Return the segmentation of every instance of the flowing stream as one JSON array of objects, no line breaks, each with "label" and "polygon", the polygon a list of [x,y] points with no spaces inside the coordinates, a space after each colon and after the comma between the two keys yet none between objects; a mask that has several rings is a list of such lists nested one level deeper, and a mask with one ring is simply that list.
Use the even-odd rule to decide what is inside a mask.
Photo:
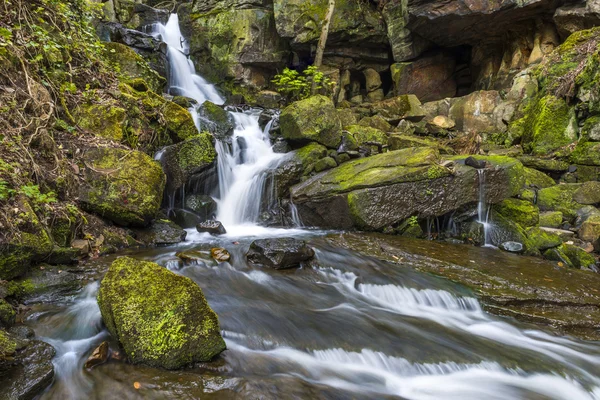
[{"label": "flowing stream", "polygon": [[[600,344],[559,336],[543,329],[487,314],[473,294],[461,286],[412,270],[409,264],[400,265],[377,261],[354,252],[331,247],[319,232],[268,229],[257,225],[268,170],[283,157],[273,152],[266,133],[259,128],[257,112],[231,112],[236,126],[231,145],[219,142],[219,185],[218,217],[230,232],[221,238],[190,232],[188,241],[178,246],[120,253],[146,260],[150,260],[194,280],[201,287],[211,307],[217,312],[228,349],[217,360],[178,371],[169,371],[113,360],[87,371],[82,365],[98,343],[111,339],[102,324],[96,298],[100,278],[112,261],[111,257],[94,261],[95,277],[80,293],[33,305],[26,323],[35,329],[36,335],[56,347],[56,380],[40,399],[457,399],[534,399],[600,399]],[[254,236],[285,236],[304,237],[315,249],[318,266],[289,271],[276,271],[248,265],[244,256]],[[169,45],[171,87],[199,101],[223,102],[215,89],[194,73],[193,64],[187,59],[176,15],[165,25],[156,28]],[[174,254],[191,248],[207,255],[202,261],[183,266]],[[216,263],[210,256],[210,247],[225,247],[232,255],[231,263]],[[113,351],[119,347],[112,341]]]}]

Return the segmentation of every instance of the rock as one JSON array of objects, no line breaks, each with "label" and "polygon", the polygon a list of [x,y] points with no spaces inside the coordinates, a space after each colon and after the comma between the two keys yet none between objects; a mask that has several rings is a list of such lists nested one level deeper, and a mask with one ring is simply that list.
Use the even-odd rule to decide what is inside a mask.
[{"label": "rock", "polygon": [[[394,129],[385,119],[379,115],[375,115],[371,117],[365,117],[361,119],[358,123],[358,125],[377,129],[383,132],[390,132]],[[343,126],[345,127],[351,125],[355,124],[348,124]]]},{"label": "rock", "polygon": [[556,185],[556,183],[551,177],[540,171],[530,168],[524,168],[525,179],[526,181],[525,183],[527,187],[531,187],[539,189],[547,188]]},{"label": "rock", "polygon": [[172,192],[178,189],[187,183],[190,178],[194,175],[208,172],[214,165],[217,155],[214,145],[214,139],[211,134],[205,132],[198,135],[183,142],[166,147],[160,160],[167,177],[167,186],[168,192]]},{"label": "rock", "polygon": [[40,262],[48,256],[53,250],[53,242],[45,227],[39,219],[28,201],[23,197],[19,197],[17,201],[16,211],[20,222],[17,227],[19,231],[17,234],[8,234],[3,245],[2,256],[0,259],[0,280],[9,280],[25,274],[34,263]]},{"label": "rock", "polygon": [[196,228],[194,227],[205,220],[194,213],[188,210],[180,209],[176,208],[169,211],[169,218],[176,224],[184,229]]},{"label": "rock", "polygon": [[221,107],[209,101],[205,101],[198,109],[198,113],[200,124],[200,130],[209,132],[218,140],[231,143],[231,139],[234,129],[234,124],[233,117]]},{"label": "rock", "polygon": [[573,196],[573,200],[581,204],[588,205],[592,205],[600,203],[600,182],[591,181],[589,182],[585,182],[580,188],[576,190]]},{"label": "rock", "polygon": [[98,137],[113,140],[118,142],[122,140],[124,135],[123,128],[125,124],[127,115],[125,108],[118,107],[117,102],[110,102],[107,104],[86,104],[76,109],[75,114],[79,126],[83,129]]},{"label": "rock", "polygon": [[[84,210],[95,213],[123,226],[147,226],[156,215],[160,206],[165,185],[165,177],[159,164],[147,155],[139,151],[110,148],[99,148],[86,151],[84,157],[85,162],[84,179],[79,191],[79,203]],[[137,179],[130,179],[133,175]]]},{"label": "rock", "polygon": [[163,219],[155,220],[148,228],[135,230],[136,234],[136,239],[144,243],[149,246],[162,246],[176,244],[185,241],[187,234],[187,232],[175,223],[165,218]]},{"label": "rock", "polygon": [[548,249],[560,246],[563,242],[561,236],[557,233],[535,227],[527,229],[527,236],[529,240],[529,245],[543,252]]},{"label": "rock", "polygon": [[447,154],[452,152],[450,149],[442,145],[438,142],[430,138],[424,138],[412,135],[398,134],[393,133],[388,136],[388,150],[392,151],[397,150],[414,147],[428,147],[436,149]]},{"label": "rock", "polygon": [[351,110],[349,109],[341,109],[337,108],[338,117],[340,120],[342,128],[344,128],[351,125],[355,125],[358,122],[356,114]]},{"label": "rock", "polygon": [[217,211],[217,204],[213,198],[209,196],[205,195],[200,195],[195,194],[186,196],[185,201],[185,207],[192,211],[202,219],[207,220],[212,219],[215,215]]},{"label": "rock", "polygon": [[524,155],[517,158],[527,167],[539,170],[551,172],[564,172],[568,171],[569,167],[569,163],[563,161],[551,159],[542,159],[538,157]]},{"label": "rock", "polygon": [[542,189],[538,191],[538,204],[540,211],[559,211],[563,213],[564,217],[571,220],[576,217],[576,211],[583,205],[576,202],[573,198],[574,193],[581,187],[581,184],[562,184]]},{"label": "rock", "polygon": [[176,253],[176,257],[177,257],[186,264],[202,264],[210,261],[211,256],[209,252],[202,250],[195,250],[191,249],[193,250],[188,250],[181,252]]},{"label": "rock", "polygon": [[316,172],[318,173],[328,169],[334,168],[338,165],[335,159],[331,157],[326,157],[316,162],[314,166]]},{"label": "rock", "polygon": [[155,93],[162,93],[166,80],[150,67],[146,61],[132,49],[125,45],[118,43],[110,42],[104,44],[107,51],[105,53],[110,63],[114,65],[118,66],[120,73],[131,79],[142,78]]},{"label": "rock", "polygon": [[[561,262],[566,257],[569,261],[567,264],[572,267],[577,268],[581,268],[585,269],[596,265],[596,259],[591,255],[586,252],[582,249],[576,246],[564,243],[560,246],[557,253],[554,253],[555,258],[550,258],[556,260],[556,255],[560,256]],[[546,252],[544,255],[546,256]]]},{"label": "rock", "polygon": [[600,214],[596,214],[592,215],[588,218],[582,223],[578,233],[579,238],[585,241],[592,242],[596,248],[600,249],[600,241],[599,243],[600,235]]},{"label": "rock", "polygon": [[[479,198],[478,174],[476,170],[457,163],[467,157],[452,157],[449,161],[457,162],[453,170],[438,164],[441,160],[437,150],[425,147],[393,151],[357,160],[350,161],[291,188],[292,199],[304,223],[311,226],[342,229],[357,228],[365,230],[378,230],[397,224],[413,215],[419,215],[423,218],[443,215],[470,203],[476,203]],[[491,204],[520,193],[524,183],[522,165],[516,160],[505,157],[482,157],[492,166],[485,169],[486,189],[486,198]]]},{"label": "rock", "polygon": [[491,229],[488,230],[488,237],[489,243],[499,247],[506,242],[517,242],[521,244],[525,253],[529,255],[538,255],[539,253],[537,249],[530,244],[528,237],[523,227],[498,213],[494,211],[491,214]]},{"label": "rock", "polygon": [[219,235],[226,234],[226,230],[221,222],[213,220],[210,220],[199,223],[196,227],[197,231],[203,233],[209,233],[213,235]]},{"label": "rock", "polygon": [[540,230],[553,234],[555,234],[559,236],[563,242],[571,239],[575,236],[575,232],[567,230],[559,229],[554,228],[540,227]]},{"label": "rock", "polygon": [[566,37],[575,32],[587,29],[600,25],[600,4],[596,1],[587,1],[585,2],[565,5],[556,9],[553,18],[558,30],[562,37]]},{"label": "rock", "polygon": [[12,306],[7,302],[3,299],[0,299],[0,327],[4,327],[7,328],[12,326],[15,322],[16,313]]},{"label": "rock", "polygon": [[[54,368],[52,362],[55,352],[54,348],[49,344],[36,340],[22,341],[18,340],[16,341],[0,329],[0,375],[0,398],[5,399],[32,399],[42,392],[52,383],[54,376]],[[5,364],[7,356],[11,358],[9,365]]]},{"label": "rock", "polygon": [[109,356],[109,344],[106,340],[97,347],[87,359],[84,365],[85,368],[92,368],[96,366],[104,363],[108,360]]},{"label": "rock", "polygon": [[469,156],[464,160],[465,165],[472,167],[476,169],[482,169],[486,168],[487,164],[485,160],[483,159],[477,159],[471,156]]},{"label": "rock", "polygon": [[508,198],[493,206],[495,211],[506,218],[524,227],[531,227],[538,226],[539,222],[539,210],[535,205],[529,202],[512,198]]},{"label": "rock", "polygon": [[522,243],[512,241],[508,241],[503,243],[499,246],[502,250],[513,253],[520,253],[524,251],[524,247]]},{"label": "rock", "polygon": [[329,148],[337,149],[341,143],[342,129],[340,120],[336,110],[331,100],[324,96],[317,95],[291,104],[282,111],[280,117],[280,122],[282,137],[288,140],[300,142],[315,141]]},{"label": "rock", "polygon": [[347,126],[343,139],[343,149],[346,151],[351,150],[368,149],[370,153],[381,153],[383,146],[387,144],[388,140],[388,135],[385,133],[377,129],[358,125]]},{"label": "rock", "polygon": [[399,96],[372,104],[370,107],[374,114],[378,114],[391,124],[397,124],[400,120],[405,119],[412,121],[419,121],[423,119],[425,115],[418,98],[415,95],[409,94]]},{"label": "rock", "polygon": [[496,91],[478,91],[458,99],[454,100],[447,114],[456,124],[456,129],[465,132],[476,132],[485,138],[485,135],[498,132],[506,127],[498,126],[494,117],[494,111],[501,101],[500,94]]},{"label": "rock", "polygon": [[600,166],[600,143],[596,142],[579,142],[579,143],[571,155],[571,161],[576,164],[579,164],[593,166]]},{"label": "rock", "polygon": [[168,369],[178,369],[195,362],[209,361],[227,348],[220,334],[220,330],[217,316],[207,303],[201,290],[191,279],[175,274],[154,263],[136,260],[128,257],[122,257],[113,262],[101,283],[98,296],[98,302],[104,323],[112,336],[120,342],[130,362],[136,364],[140,363]]},{"label": "rock", "polygon": [[226,262],[230,261],[231,257],[230,253],[225,249],[223,248],[212,248],[210,251],[212,256],[216,261],[221,262]]},{"label": "rock", "polygon": [[394,95],[412,94],[416,95],[422,102],[426,102],[454,97],[457,91],[457,83],[454,76],[456,64],[455,58],[442,52],[434,56],[423,57],[414,61],[392,64],[390,68],[393,82],[394,82]]},{"label": "rock", "polygon": [[561,226],[563,220],[563,216],[562,212],[558,211],[549,211],[547,212],[541,212],[539,215],[539,223],[540,227],[557,228]]},{"label": "rock", "polygon": [[304,241],[291,238],[276,238],[274,239],[263,239],[252,242],[248,251],[246,257],[250,263],[257,264],[276,269],[284,269],[302,266],[306,262],[311,260],[315,254],[313,249],[307,246]]}]

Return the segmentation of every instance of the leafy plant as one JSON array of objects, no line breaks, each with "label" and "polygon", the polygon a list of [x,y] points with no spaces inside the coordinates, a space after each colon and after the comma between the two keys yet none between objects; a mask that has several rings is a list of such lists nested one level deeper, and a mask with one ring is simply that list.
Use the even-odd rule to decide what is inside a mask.
[{"label": "leafy plant", "polygon": [[9,182],[3,181],[5,180],[0,180],[0,201],[4,201],[9,199],[14,193],[15,191],[11,189],[8,183]]},{"label": "leafy plant", "polygon": [[28,184],[20,187],[19,192],[24,195],[30,199],[36,204],[47,204],[57,202],[56,194],[51,191],[45,194],[41,193],[38,185],[32,185]]},{"label": "leafy plant", "polygon": [[315,66],[310,66],[301,72],[287,68],[285,68],[281,74],[277,74],[272,81],[275,85],[278,92],[285,97],[287,101],[295,101],[304,99],[310,96],[313,82],[316,83],[316,90],[328,89],[335,84],[327,77]]}]

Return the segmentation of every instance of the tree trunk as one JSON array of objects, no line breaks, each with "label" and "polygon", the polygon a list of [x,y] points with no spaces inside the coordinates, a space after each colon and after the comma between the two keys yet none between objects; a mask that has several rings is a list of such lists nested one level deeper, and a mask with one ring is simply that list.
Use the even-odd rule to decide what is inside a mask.
[{"label": "tree trunk", "polygon": [[[329,4],[328,9],[322,29],[320,37],[318,43],[314,63],[317,69],[321,67],[323,59],[323,56],[328,36],[330,24],[332,19],[335,7],[335,0],[329,0]],[[312,88],[311,92],[313,95],[315,94],[317,85],[315,81],[313,80]]]}]

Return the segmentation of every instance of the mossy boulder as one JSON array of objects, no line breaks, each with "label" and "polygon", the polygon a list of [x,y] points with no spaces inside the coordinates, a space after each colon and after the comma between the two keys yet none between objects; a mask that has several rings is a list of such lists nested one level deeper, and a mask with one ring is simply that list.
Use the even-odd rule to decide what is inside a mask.
[{"label": "mossy boulder", "polygon": [[53,244],[52,239],[27,200],[23,198],[18,200],[15,210],[15,221],[18,221],[17,230],[10,234],[5,243],[1,244],[2,255],[0,258],[0,280],[8,280],[22,275],[26,273],[33,263],[41,261],[50,254],[53,248]]},{"label": "mossy boulder", "polygon": [[558,235],[554,233],[536,227],[532,227],[526,231],[528,239],[528,244],[532,247],[537,249],[543,252],[548,249],[560,246],[563,242],[562,238]]},{"label": "mossy boulder", "polygon": [[287,140],[299,142],[307,142],[312,141],[317,142],[329,148],[337,149],[341,143],[342,131],[341,122],[332,101],[325,96],[317,95],[304,100],[294,102],[283,110],[280,116],[280,125],[282,136]]},{"label": "mossy boulder", "polygon": [[573,267],[578,268],[588,268],[596,264],[596,259],[590,254],[586,252],[581,248],[577,246],[570,244],[565,243],[558,248],[559,252],[565,255],[569,260]]},{"label": "mossy boulder", "polygon": [[361,119],[358,123],[358,125],[365,126],[377,129],[384,132],[391,132],[393,129],[392,125],[387,122],[381,115],[375,115],[371,117],[365,117]]},{"label": "mossy boulder", "polygon": [[76,112],[75,116],[77,124],[83,129],[99,137],[116,141],[121,141],[123,138],[123,130],[127,115],[125,109],[117,106],[116,103],[84,105],[80,107]]},{"label": "mossy boulder", "polygon": [[582,142],[577,145],[575,149],[571,155],[571,161],[576,164],[579,164],[593,166],[600,166],[600,142]]},{"label": "mossy boulder", "polygon": [[523,171],[525,175],[525,185],[528,187],[533,187],[539,189],[547,188],[548,187],[555,186],[556,182],[551,177],[544,173],[535,169],[525,167]]},{"label": "mossy boulder", "polygon": [[161,109],[165,122],[165,124],[174,142],[177,142],[185,140],[195,136],[199,133],[191,115],[188,110],[170,101],[165,101]]},{"label": "mossy boulder", "polygon": [[360,125],[353,125],[346,127],[344,134],[344,139],[343,139],[345,150],[357,150],[363,148],[367,148],[374,152],[381,152],[382,147],[388,144],[388,135],[384,132],[378,129]]},{"label": "mossy boulder", "polygon": [[209,132],[202,132],[202,133],[180,143],[165,148],[161,161],[164,170],[167,176],[167,186],[169,191],[173,191],[185,185],[188,180],[192,175],[201,173],[214,165],[217,155],[214,145],[214,138]]},{"label": "mossy boulder", "polygon": [[85,166],[83,170],[84,180],[80,186],[79,195],[79,203],[84,210],[95,213],[123,226],[147,226],[156,215],[160,206],[166,179],[160,165],[149,156],[139,151],[110,148],[95,148],[87,151],[84,155]]},{"label": "mossy boulder", "polygon": [[539,227],[559,228],[561,225],[563,220],[563,216],[562,212],[558,211],[550,211],[546,212],[541,212],[539,216]]},{"label": "mossy boulder", "polygon": [[206,101],[199,107],[198,112],[200,126],[201,130],[209,131],[217,140],[229,140],[233,134],[234,126],[233,119],[230,113],[226,111],[221,107],[209,101]]},{"label": "mossy boulder", "polygon": [[113,65],[117,67],[119,72],[126,77],[131,79],[140,78],[144,80],[154,92],[161,93],[167,81],[161,76],[138,54],[131,48],[123,44],[114,42],[105,43],[107,58]]},{"label": "mossy boulder", "polygon": [[495,211],[506,218],[524,227],[530,227],[537,226],[539,222],[539,209],[533,204],[527,201],[510,198],[502,201],[494,206]]},{"label": "mossy boulder", "polygon": [[318,173],[329,169],[334,168],[338,165],[334,158],[330,157],[325,157],[315,163],[314,167],[316,172]]},{"label": "mossy boulder", "polygon": [[586,182],[574,193],[573,199],[578,203],[588,205],[592,205],[600,203],[600,182],[594,181]]},{"label": "mossy boulder", "polygon": [[600,248],[600,244],[598,241],[600,237],[600,214],[593,214],[586,219],[582,224],[579,230],[578,235],[580,239],[591,242],[598,248]]},{"label": "mossy boulder", "polygon": [[519,161],[521,161],[526,167],[542,171],[553,172],[564,172],[568,171],[569,167],[569,163],[565,161],[556,159],[546,159],[538,157],[527,155],[523,155],[518,157]]},{"label": "mossy boulder", "polygon": [[127,257],[122,257],[113,262],[101,283],[98,296],[98,302],[104,323],[109,331],[122,346],[129,360],[135,364],[140,363],[168,369],[177,369],[195,362],[209,361],[227,348],[221,336],[218,318],[207,302],[200,288],[191,279],[173,273],[155,263],[140,261]]},{"label": "mossy boulder", "polygon": [[337,110],[338,116],[340,120],[342,128],[344,128],[348,126],[355,125],[358,121],[357,115],[351,110],[346,108],[339,109],[339,107]]},{"label": "mossy boulder", "polygon": [[574,194],[581,186],[581,184],[562,184],[542,189],[538,191],[538,206],[541,211],[560,211],[568,219],[574,219],[576,216],[576,211],[584,205],[576,202],[573,198]]},{"label": "mossy boulder", "polygon": [[0,327],[9,327],[13,325],[15,321],[16,313],[12,306],[7,302],[3,299],[0,299]]},{"label": "mossy boulder", "polygon": [[390,124],[395,124],[404,119],[415,121],[420,121],[425,117],[425,113],[419,100],[415,95],[410,94],[406,94],[375,103],[369,106],[373,114],[378,114]]}]

